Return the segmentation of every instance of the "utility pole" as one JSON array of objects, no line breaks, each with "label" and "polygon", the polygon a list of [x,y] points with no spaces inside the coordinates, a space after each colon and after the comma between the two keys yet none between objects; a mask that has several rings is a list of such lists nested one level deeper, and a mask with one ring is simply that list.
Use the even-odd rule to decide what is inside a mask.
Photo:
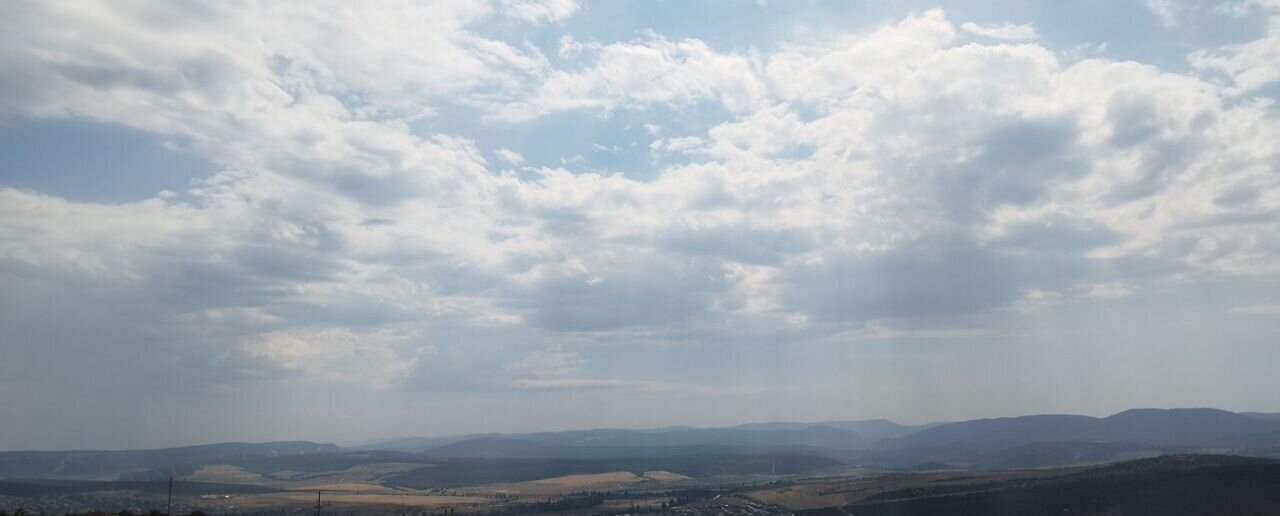
[{"label": "utility pole", "polygon": [[317,516],[320,516],[321,512],[322,505],[321,504],[321,490],[317,490],[317,494],[316,513]]},{"label": "utility pole", "polygon": [[166,516],[172,516],[171,509],[172,498],[173,486],[173,476],[169,477],[168,490],[168,494],[166,508]]}]

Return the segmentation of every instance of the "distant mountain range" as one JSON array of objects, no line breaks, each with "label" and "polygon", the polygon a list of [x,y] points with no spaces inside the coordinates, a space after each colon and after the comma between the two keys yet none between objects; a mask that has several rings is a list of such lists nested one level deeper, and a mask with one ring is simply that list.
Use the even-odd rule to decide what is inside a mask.
[{"label": "distant mountain range", "polygon": [[512,459],[553,459],[654,458],[718,455],[757,455],[775,453],[796,453],[828,457],[835,453],[874,446],[880,439],[867,437],[851,429],[866,426],[874,435],[899,436],[926,426],[914,427],[881,420],[873,422],[795,423],[759,423],[726,428],[699,428],[677,427],[650,430],[604,429],[523,434],[484,434],[436,438],[406,438],[346,448],[355,451],[396,451],[440,458]]},{"label": "distant mountain range", "polygon": [[1280,430],[1280,420],[1269,420],[1216,409],[1134,409],[1103,418],[1071,415],[1043,415],[967,421],[947,424],[919,431],[884,443],[893,447],[928,446],[962,443],[981,449],[999,449],[1046,441],[1108,441],[1137,442],[1155,445],[1213,446],[1229,446],[1234,438]]},{"label": "distant mountain range", "polygon": [[[615,447],[649,447],[726,445],[749,446],[809,446],[846,450],[871,448],[884,439],[900,437],[943,424],[901,425],[888,420],[879,419],[862,421],[836,421],[809,423],[787,422],[753,423],[721,428],[701,428],[679,427],[641,430],[625,429],[600,429],[522,434],[486,434],[433,438],[403,438],[351,447],[351,450],[377,450],[425,453],[473,440],[494,438],[506,440],[517,440],[566,446]],[[504,441],[485,441],[496,445]],[[474,443],[467,447],[474,449],[479,445]],[[495,455],[495,450],[486,454]]]},{"label": "distant mountain range", "polygon": [[[352,465],[391,461],[442,465],[460,472],[482,463],[485,476],[521,461],[519,467],[532,472],[571,469],[594,471],[617,465],[667,464],[692,473],[716,471],[710,463],[735,464],[738,472],[772,471],[781,463],[811,467],[839,465],[891,469],[1004,469],[1104,462],[1186,452],[1207,452],[1280,458],[1280,414],[1236,413],[1213,409],[1134,409],[1101,418],[1073,415],[1038,415],[922,425],[901,425],[888,420],[754,423],[721,428],[606,429],[520,434],[482,434],[434,438],[406,438],[346,448],[308,442],[230,443],[141,451],[52,451],[0,453],[0,478],[144,480],[189,473],[204,464],[235,464],[250,469],[267,471],[274,467],[304,471],[311,465]],[[439,468],[417,482],[445,482],[449,470]],[[781,457],[814,457],[822,460],[785,460]]]},{"label": "distant mountain range", "polygon": [[1241,414],[1215,409],[1133,409],[1103,418],[1074,415],[1038,415],[913,426],[901,425],[886,420],[808,423],[755,423],[726,428],[639,430],[616,430],[608,429],[511,435],[489,435],[453,440],[413,451],[436,457],[493,459],[680,456],[696,453],[774,453],[782,451],[820,455],[853,465],[904,468],[930,464],[940,467],[989,468],[1029,467],[1069,463],[1102,462],[1200,450],[1220,451],[1267,456],[1280,456],[1280,419],[1271,414],[1247,413]]},{"label": "distant mountain range", "polygon": [[751,423],[735,426],[730,428],[742,430],[791,430],[815,427],[831,427],[852,432],[866,438],[875,439],[886,439],[904,436],[917,431],[946,424],[941,422],[918,425],[902,425],[886,419],[877,419],[873,420],[849,421],[833,421],[810,423],[786,422],[760,423]]}]

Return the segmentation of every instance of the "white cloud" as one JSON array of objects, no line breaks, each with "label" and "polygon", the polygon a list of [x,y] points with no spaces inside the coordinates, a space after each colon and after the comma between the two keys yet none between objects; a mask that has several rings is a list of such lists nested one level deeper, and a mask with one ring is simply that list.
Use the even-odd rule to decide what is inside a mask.
[{"label": "white cloud", "polygon": [[518,166],[523,165],[525,161],[522,155],[509,149],[502,147],[493,152],[502,160],[512,165]]},{"label": "white cloud", "polygon": [[287,369],[297,370],[331,380],[354,383],[366,383],[383,388],[392,386],[403,380],[414,371],[422,355],[429,355],[435,350],[430,347],[418,347],[408,356],[402,356],[392,348],[398,343],[411,344],[411,336],[394,334],[384,331],[360,334],[344,328],[318,329],[299,328],[265,334],[247,346],[251,354],[275,362]]},{"label": "white cloud", "polygon": [[[548,64],[540,54],[474,35],[467,27],[492,13],[486,4],[457,2],[385,4],[369,10],[320,2],[300,4],[252,3],[241,6],[117,5],[89,2],[76,4],[38,4],[29,9],[7,8],[5,36],[11,44],[23,39],[26,51],[4,52],[4,67],[29,74],[22,81],[8,80],[2,82],[7,108],[36,115],[70,113],[119,121],[151,130],[195,132],[211,112],[231,112],[245,116],[323,95],[343,97],[346,106],[330,101],[324,108],[346,117],[385,117],[388,112],[411,117],[431,114],[438,99],[477,90],[512,91],[527,74],[539,74]],[[79,47],[87,37],[114,51],[91,51]],[[164,102],[150,102],[154,97],[180,93]]]},{"label": "white cloud", "polygon": [[[650,183],[617,176],[546,171],[534,182],[490,175],[472,143],[451,137],[416,138],[400,122],[353,119],[351,107],[321,93],[249,95],[244,100],[263,115],[234,115],[234,126],[209,125],[205,111],[229,109],[220,105],[152,107],[144,115],[92,111],[103,97],[120,93],[111,84],[72,99],[80,109],[158,130],[175,130],[219,148],[211,157],[252,173],[228,172],[197,190],[198,206],[154,202],[116,209],[127,221],[149,210],[169,213],[148,218],[177,221],[202,252],[233,268],[250,259],[256,268],[322,253],[335,256],[291,302],[323,307],[363,289],[379,292],[389,311],[472,317],[514,325],[612,327],[659,320],[655,311],[603,324],[534,309],[573,285],[573,296],[641,295],[624,306],[634,310],[675,287],[625,273],[660,263],[682,281],[700,281],[741,263],[768,264],[767,280],[746,289],[712,280],[685,300],[691,317],[728,317],[740,306],[775,307],[780,321],[797,311],[783,295],[786,272],[833,260],[862,260],[940,231],[959,239],[1000,235],[1050,214],[1089,221],[1090,231],[1118,233],[1121,239],[1078,251],[1081,262],[1165,253],[1194,225],[1238,209],[1261,210],[1272,197],[1260,196],[1254,208],[1222,207],[1213,201],[1243,184],[1268,193],[1272,187],[1263,165],[1231,167],[1231,174],[1217,173],[1219,156],[1197,151],[1227,144],[1235,158],[1263,164],[1274,123],[1249,104],[1224,109],[1210,83],[1134,64],[1090,59],[1066,67],[1039,45],[955,45],[955,27],[936,9],[875,31],[760,56],[776,86],[771,94],[761,83],[736,92],[724,85],[756,81],[758,67],[745,57],[717,53],[701,42],[660,38],[603,46],[585,72],[556,72],[588,82],[586,101],[601,109],[741,96],[741,116],[698,135],[659,139],[654,148],[676,153],[707,146],[710,158],[663,171]],[[82,253],[92,234],[120,234],[106,227],[64,240],[14,224],[12,254],[43,265],[64,254],[88,267],[122,274],[155,266],[123,264],[152,251],[122,247],[116,262],[88,264],[110,258],[111,253]],[[1260,271],[1269,255],[1259,235],[1196,228],[1200,244],[1176,259],[1209,270]],[[27,215],[51,198],[14,202],[10,221],[51,220],[64,227],[92,227],[110,216],[78,214],[74,203],[43,219]],[[1150,170],[1172,145],[1195,151],[1160,169],[1183,178],[1171,191],[1159,183],[1145,192]],[[1000,142],[1011,135],[1062,140],[1024,141],[1061,155],[1061,161],[1031,162]],[[805,122],[784,101],[792,97],[825,106]],[[661,257],[672,245],[704,262],[678,268]],[[1051,175],[1021,184],[1027,166]],[[501,147],[494,155],[514,165],[521,157]],[[452,285],[462,263],[473,284]],[[586,274],[556,272],[562,263],[576,263]],[[1061,173],[1080,159],[1089,175]],[[1137,201],[1117,202],[1115,194],[1132,189]],[[335,84],[364,71],[334,71]],[[263,228],[261,232],[227,232],[224,227]],[[1221,143],[1183,146],[1205,136]],[[714,249],[696,248],[696,241],[718,241]],[[520,292],[489,297],[495,287]],[[639,77],[663,76],[652,86]],[[534,104],[554,111],[555,102]]]},{"label": "white cloud", "polygon": [[1265,34],[1260,39],[1215,50],[1199,50],[1189,56],[1190,63],[1198,69],[1224,73],[1230,77],[1235,85],[1238,93],[1249,93],[1280,80],[1280,49],[1280,14],[1273,14],[1267,18]]},{"label": "white cloud", "polygon": [[686,136],[684,137],[661,138],[653,141],[650,145],[650,149],[654,151],[673,153],[684,153],[692,151],[701,147],[705,144],[702,139],[696,136]]},{"label": "white cloud", "polygon": [[584,362],[577,353],[560,351],[548,351],[539,350],[528,353],[516,366],[517,370],[539,377],[568,375],[579,371]]},{"label": "white cloud", "polygon": [[501,0],[500,8],[507,16],[533,23],[548,22],[559,22],[571,16],[581,8],[577,0]]},{"label": "white cloud", "polygon": [[776,93],[785,100],[801,100],[825,104],[842,98],[845,93],[862,88],[865,84],[885,81],[891,77],[909,74],[927,59],[951,43],[955,37],[955,29],[939,8],[911,15],[898,23],[884,27],[870,33],[846,36],[829,43],[788,46],[769,57],[766,72]]},{"label": "white cloud", "polygon": [[982,26],[971,22],[967,22],[961,25],[961,29],[966,32],[980,36],[994,39],[1014,41],[1026,41],[1039,39],[1039,36],[1033,24],[1010,24]]},{"label": "white cloud", "polygon": [[578,41],[570,34],[565,34],[558,39],[558,54],[561,58],[568,59],[574,59],[580,55],[586,45]]},{"label": "white cloud", "polygon": [[556,71],[550,74],[528,98],[499,107],[493,116],[506,121],[523,121],[557,111],[580,109],[641,109],[653,104],[687,105],[705,100],[719,102],[732,111],[743,111],[756,106],[765,92],[765,85],[757,76],[754,63],[748,57],[717,53],[704,42],[694,39],[672,41],[651,32],[645,40],[594,47],[594,62],[587,68],[577,71]]},{"label": "white cloud", "polygon": [[1144,0],[1144,4],[1147,8],[1159,21],[1161,25],[1167,28],[1175,28],[1178,24],[1177,15],[1178,7],[1174,0]]},{"label": "white cloud", "polygon": [[1241,1],[1224,3],[1219,5],[1216,10],[1222,12],[1238,17],[1246,16],[1258,10],[1280,10],[1280,1],[1276,0],[1245,0]]}]

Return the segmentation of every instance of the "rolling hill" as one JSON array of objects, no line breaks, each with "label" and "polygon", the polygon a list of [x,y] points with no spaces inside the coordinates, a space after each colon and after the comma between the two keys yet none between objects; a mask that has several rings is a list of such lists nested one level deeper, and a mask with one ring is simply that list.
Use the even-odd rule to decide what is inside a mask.
[{"label": "rolling hill", "polygon": [[902,425],[886,419],[876,419],[874,420],[844,421],[831,421],[811,423],[787,422],[748,423],[731,427],[729,428],[741,430],[790,430],[808,428],[818,426],[830,427],[853,432],[863,437],[871,439],[885,439],[901,437],[928,428],[945,424],[940,422],[920,425]]},{"label": "rolling hill", "polygon": [[1102,418],[1070,415],[1044,415],[978,420],[944,424],[882,443],[886,448],[894,448],[962,445],[979,450],[1005,449],[1038,442],[1069,441],[1107,441],[1140,443],[1162,446],[1228,446],[1231,440],[1280,430],[1280,421],[1269,421],[1217,409],[1133,409]]},{"label": "rolling hill", "polygon": [[755,456],[773,454],[794,454],[831,457],[841,455],[841,450],[803,445],[719,444],[677,445],[584,446],[559,445],[522,439],[491,437],[481,437],[444,446],[421,453],[424,457],[486,459],[587,459],[622,458],[658,458],[716,456]]},{"label": "rolling hill", "polygon": [[853,431],[826,425],[813,425],[797,428],[755,429],[721,428],[689,429],[676,429],[656,431],[626,430],[594,430],[529,434],[517,436],[522,439],[561,445],[582,446],[681,446],[714,445],[813,446],[843,449],[861,449],[870,447],[876,442]]},{"label": "rolling hill", "polygon": [[0,452],[0,478],[51,478],[97,480],[141,480],[164,477],[175,472],[213,461],[260,456],[281,456],[330,453],[341,451],[338,446],[302,441],[262,443],[223,443],[151,450],[95,451],[30,451]]}]

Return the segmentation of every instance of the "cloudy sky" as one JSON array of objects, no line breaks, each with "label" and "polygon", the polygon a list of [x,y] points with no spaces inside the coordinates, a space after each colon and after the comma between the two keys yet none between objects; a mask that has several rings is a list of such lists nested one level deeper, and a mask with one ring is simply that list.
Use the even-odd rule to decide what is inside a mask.
[{"label": "cloudy sky", "polygon": [[230,440],[304,439],[350,441],[377,437],[611,426],[717,425],[750,421],[885,418],[908,422],[1053,412],[1102,415],[1129,407],[1212,406],[1236,410],[1280,409],[1280,1],[963,1],[938,5],[914,1],[577,3],[573,0],[469,2],[299,2],[0,2],[0,434],[0,449],[160,446]]}]

